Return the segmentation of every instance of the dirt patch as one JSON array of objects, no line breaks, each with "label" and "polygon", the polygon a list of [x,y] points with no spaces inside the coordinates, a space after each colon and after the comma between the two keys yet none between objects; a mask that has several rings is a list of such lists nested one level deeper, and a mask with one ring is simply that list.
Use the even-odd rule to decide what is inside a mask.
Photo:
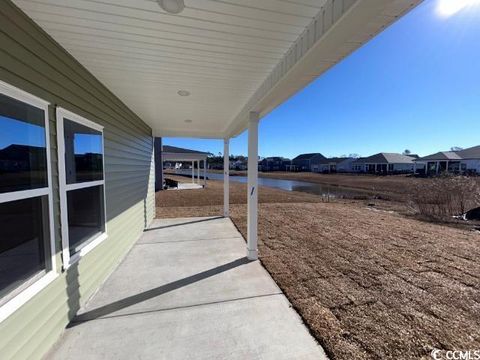
[{"label": "dirt patch", "polygon": [[[323,203],[315,196],[262,188],[260,192],[259,225],[259,247],[260,259],[332,359],[428,359],[432,348],[455,350],[480,349],[480,233],[417,221],[389,211],[372,210],[360,203]],[[164,217],[217,215],[222,212],[222,193],[213,195],[222,185],[208,182],[213,198],[201,190],[165,192],[157,193],[157,216]],[[246,187],[241,184],[231,184],[232,203],[231,218],[246,238]],[[304,195],[312,201],[304,202]]]}]

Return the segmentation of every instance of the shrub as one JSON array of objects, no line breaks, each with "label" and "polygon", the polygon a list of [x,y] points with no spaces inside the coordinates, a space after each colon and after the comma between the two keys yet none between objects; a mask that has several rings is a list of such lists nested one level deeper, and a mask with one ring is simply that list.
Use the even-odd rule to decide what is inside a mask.
[{"label": "shrub", "polygon": [[410,199],[416,212],[423,217],[439,220],[445,220],[453,216],[463,214],[470,209],[480,205],[480,187],[477,178],[462,176],[458,176],[444,175],[444,176],[432,179],[425,179],[416,183],[412,188],[410,192]]}]

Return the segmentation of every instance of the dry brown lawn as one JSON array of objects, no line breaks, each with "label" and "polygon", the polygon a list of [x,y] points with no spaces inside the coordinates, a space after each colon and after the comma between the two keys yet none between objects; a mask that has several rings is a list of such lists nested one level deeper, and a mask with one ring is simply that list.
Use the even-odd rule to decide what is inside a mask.
[{"label": "dry brown lawn", "polygon": [[[372,209],[359,202],[322,203],[320,198],[310,195],[260,188],[259,247],[260,259],[332,359],[428,359],[432,348],[455,350],[480,349],[480,234],[471,231],[422,222],[394,213]],[[220,215],[222,210],[221,182],[210,181],[207,190],[165,191],[157,193],[157,217]],[[231,186],[232,201],[231,212],[232,219],[241,232],[246,237],[246,186],[234,182]]]}]

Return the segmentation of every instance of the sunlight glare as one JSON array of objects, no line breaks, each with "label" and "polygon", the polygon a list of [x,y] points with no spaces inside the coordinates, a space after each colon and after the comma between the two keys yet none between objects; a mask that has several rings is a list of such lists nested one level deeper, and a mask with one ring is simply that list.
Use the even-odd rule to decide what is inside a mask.
[{"label": "sunlight glare", "polygon": [[440,16],[445,17],[449,17],[457,13],[467,7],[470,7],[476,5],[480,5],[480,0],[438,0],[437,8],[437,12]]}]

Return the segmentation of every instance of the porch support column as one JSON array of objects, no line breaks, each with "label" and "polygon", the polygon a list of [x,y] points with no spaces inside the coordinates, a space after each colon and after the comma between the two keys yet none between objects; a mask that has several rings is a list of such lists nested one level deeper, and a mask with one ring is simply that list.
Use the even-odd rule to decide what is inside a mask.
[{"label": "porch support column", "polygon": [[224,139],[224,152],[223,150],[224,158],[224,217],[229,217],[229,139]]},{"label": "porch support column", "polygon": [[259,114],[251,111],[248,124],[248,204],[247,227],[247,258],[250,260],[258,260],[258,255],[257,243],[258,241],[258,134]]},{"label": "porch support column", "polygon": [[192,161],[192,183],[196,182],[194,180],[194,161]]},{"label": "porch support column", "polygon": [[204,187],[206,187],[207,170],[207,161],[205,158],[204,163],[204,172],[203,170],[204,178]]},{"label": "porch support column", "polygon": [[200,184],[200,160],[198,160],[197,163],[197,184]]}]

